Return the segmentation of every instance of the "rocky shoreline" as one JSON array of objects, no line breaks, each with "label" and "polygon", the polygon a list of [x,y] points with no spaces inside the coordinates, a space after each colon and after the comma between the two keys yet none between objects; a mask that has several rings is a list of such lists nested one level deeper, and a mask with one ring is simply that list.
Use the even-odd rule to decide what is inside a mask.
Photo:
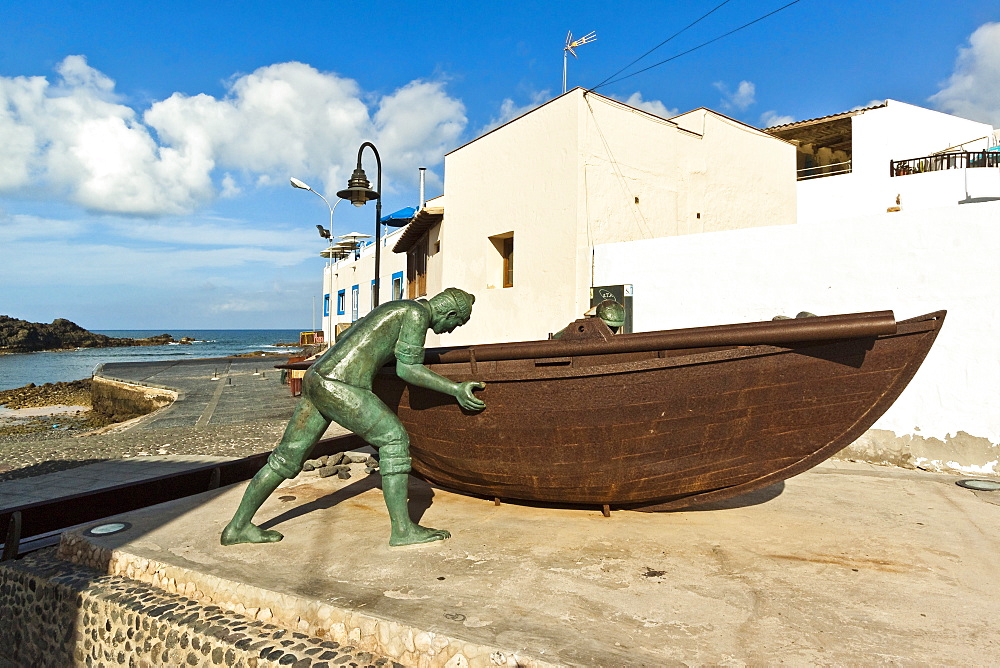
[{"label": "rocky shoreline", "polygon": [[[44,434],[55,437],[98,429],[114,423],[113,418],[92,409],[90,378],[76,381],[49,383],[40,386],[30,383],[22,387],[0,391],[0,406],[13,412],[13,415],[0,412],[0,443],[6,437]],[[21,409],[43,408],[54,406],[78,407],[82,409],[71,413],[65,413],[18,415]]]},{"label": "rocky shoreline", "polygon": [[141,339],[119,338],[93,333],[66,319],[56,319],[50,324],[29,322],[0,314],[0,354],[69,350],[81,348],[156,346],[174,343],[190,344],[194,341],[187,337],[177,342],[171,335],[166,333]]}]

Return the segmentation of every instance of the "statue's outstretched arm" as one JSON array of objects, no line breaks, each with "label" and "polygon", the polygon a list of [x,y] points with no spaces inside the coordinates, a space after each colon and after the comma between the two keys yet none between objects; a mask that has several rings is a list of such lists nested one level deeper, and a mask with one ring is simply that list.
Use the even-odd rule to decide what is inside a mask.
[{"label": "statue's outstretched arm", "polygon": [[470,381],[459,383],[454,382],[432,371],[421,364],[406,364],[397,360],[396,371],[398,377],[405,382],[449,395],[454,396],[462,407],[468,410],[481,410],[485,407],[485,403],[473,394],[473,389],[485,389],[485,384],[481,382]]}]

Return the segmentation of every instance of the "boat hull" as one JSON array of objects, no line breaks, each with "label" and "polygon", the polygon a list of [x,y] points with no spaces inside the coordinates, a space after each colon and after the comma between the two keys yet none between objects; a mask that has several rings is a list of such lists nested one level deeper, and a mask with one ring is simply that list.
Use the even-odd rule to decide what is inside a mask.
[{"label": "boat hull", "polygon": [[410,435],[414,472],[443,487],[484,497],[575,505],[592,505],[667,510],[728,498],[765,487],[807,470],[857,439],[887,410],[910,381],[929,350],[943,322],[944,311],[898,323],[894,334],[786,344],[643,351],[562,357],[480,361],[428,364],[431,369],[453,380],[483,380],[488,386],[478,394],[488,406],[480,413],[464,412],[451,397],[401,383],[392,373],[379,376],[374,391],[394,409]]}]

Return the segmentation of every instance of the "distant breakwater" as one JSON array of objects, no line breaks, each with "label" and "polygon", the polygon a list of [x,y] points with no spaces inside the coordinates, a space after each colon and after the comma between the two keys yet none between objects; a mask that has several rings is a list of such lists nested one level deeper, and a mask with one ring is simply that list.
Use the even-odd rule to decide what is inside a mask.
[{"label": "distant breakwater", "polygon": [[[28,383],[43,384],[47,382],[71,381],[90,377],[99,364],[114,362],[149,362],[206,358],[218,358],[239,355],[259,357],[262,350],[270,354],[286,355],[293,354],[294,349],[280,344],[298,341],[299,330],[209,330],[165,328],[176,342],[187,336],[191,345],[176,344],[103,348],[80,348],[63,351],[0,355],[0,390],[22,387]],[[159,334],[164,330],[102,330],[97,332],[113,338],[143,338]],[[261,357],[262,368],[281,360]]]},{"label": "distant breakwater", "polygon": [[81,348],[98,348],[164,345],[174,343],[190,343],[190,340],[175,341],[171,335],[166,333],[140,339],[110,337],[106,335],[93,333],[68,320],[59,318],[48,324],[30,322],[0,314],[0,353],[27,353],[32,352],[65,350]]}]

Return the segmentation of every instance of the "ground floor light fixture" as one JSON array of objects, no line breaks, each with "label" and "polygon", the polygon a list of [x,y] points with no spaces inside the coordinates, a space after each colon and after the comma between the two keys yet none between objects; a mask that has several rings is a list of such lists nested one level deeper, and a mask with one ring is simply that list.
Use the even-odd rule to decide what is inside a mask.
[{"label": "ground floor light fixture", "polygon": [[95,537],[106,536],[120,533],[129,529],[132,525],[127,522],[114,522],[112,523],[101,524],[87,529],[84,533],[85,535]]},{"label": "ground floor light fixture", "polygon": [[977,479],[958,480],[956,484],[962,487],[978,491],[996,491],[1000,490],[1000,481]]}]

